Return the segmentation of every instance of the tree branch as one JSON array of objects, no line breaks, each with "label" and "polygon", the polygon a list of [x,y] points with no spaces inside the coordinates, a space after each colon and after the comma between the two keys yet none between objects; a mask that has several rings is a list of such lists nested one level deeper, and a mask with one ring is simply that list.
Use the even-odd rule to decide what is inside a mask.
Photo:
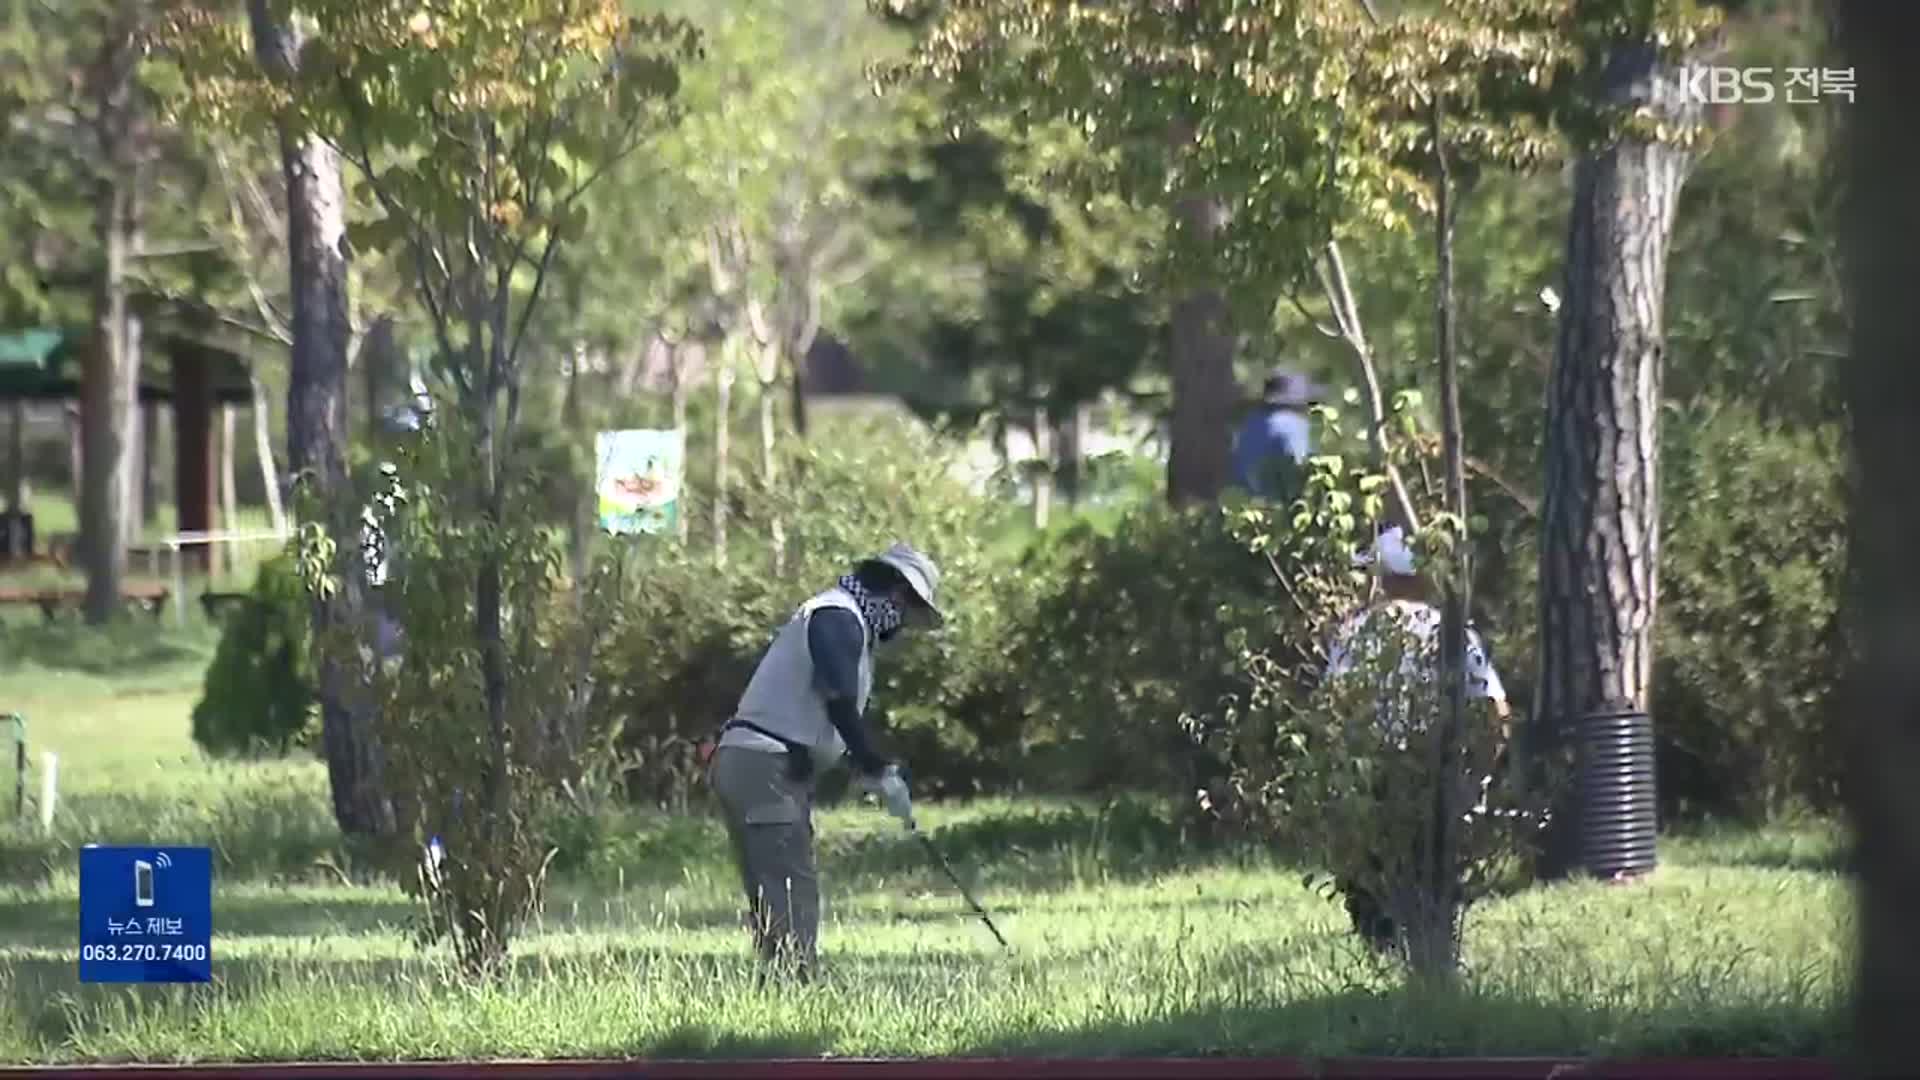
[{"label": "tree branch", "polygon": [[1338,243],[1330,239],[1323,250],[1324,263],[1316,259],[1316,268],[1343,335],[1359,367],[1370,412],[1369,441],[1386,475],[1399,512],[1410,532],[1420,531],[1420,519],[1400,471],[1391,459],[1386,433],[1386,414],[1384,398],[1371,350],[1366,340]]},{"label": "tree branch", "polygon": [[[236,261],[239,265],[249,293],[262,320],[276,338],[291,346],[292,340],[290,320],[286,319],[271,303],[253,268],[251,258],[242,258]],[[246,235],[244,217],[233,179],[233,173],[224,150],[215,149],[216,170],[221,174],[228,201],[230,220],[235,240],[243,242]],[[272,235],[285,236],[282,230]]]}]

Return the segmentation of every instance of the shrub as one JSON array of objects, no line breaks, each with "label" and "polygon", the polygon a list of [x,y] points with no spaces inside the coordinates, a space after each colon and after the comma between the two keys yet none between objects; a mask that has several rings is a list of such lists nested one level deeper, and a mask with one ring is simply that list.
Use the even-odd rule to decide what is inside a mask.
[{"label": "shrub", "polygon": [[1839,675],[1836,636],[1845,562],[1847,456],[1837,426],[1806,428],[1767,424],[1746,407],[1727,407],[1669,427],[1663,452],[1661,587],[1654,713],[1662,752],[1659,788],[1670,816],[1703,812],[1757,818],[1807,805],[1831,809],[1838,797],[1840,741],[1826,720]]},{"label": "shrub", "polygon": [[202,697],[192,711],[192,737],[203,750],[214,755],[285,754],[295,748],[311,746],[317,735],[317,713],[311,647],[311,610],[309,597],[292,561],[283,555],[262,563],[246,601],[228,616],[215,654],[205,673]]},{"label": "shrub", "polygon": [[[1463,913],[1527,850],[1549,788],[1527,789],[1511,774],[1488,790],[1480,781],[1509,771],[1497,765],[1505,738],[1474,702],[1459,731],[1446,730],[1440,680],[1425,676],[1445,669],[1431,653],[1418,665],[1402,665],[1418,642],[1387,619],[1367,623],[1370,637],[1348,643],[1355,669],[1345,679],[1324,680],[1328,645],[1347,616],[1361,609],[1370,595],[1369,576],[1351,561],[1385,513],[1385,478],[1328,453],[1310,460],[1300,496],[1290,506],[1244,505],[1232,515],[1236,535],[1270,561],[1288,601],[1270,649],[1243,652],[1242,665],[1251,690],[1231,703],[1211,734],[1230,766],[1230,783],[1208,793],[1211,802],[1256,833],[1280,841],[1331,872],[1337,888],[1370,894],[1397,927],[1399,956],[1418,974],[1446,978],[1456,973]],[[1458,573],[1454,544],[1462,522],[1437,514],[1415,541],[1425,577],[1439,583]],[[1430,493],[1414,490],[1416,505],[1429,504]],[[1328,412],[1326,422],[1337,436],[1336,418]]]},{"label": "shrub", "polygon": [[[405,633],[398,657],[375,659],[365,648],[365,627],[344,624],[319,644],[326,654],[360,675],[367,733],[380,750],[383,786],[395,796],[398,834],[383,853],[407,889],[422,902],[424,941],[450,940],[463,969],[478,974],[500,974],[511,938],[541,906],[548,868],[562,843],[583,842],[581,823],[599,809],[595,796],[606,790],[616,731],[596,727],[591,671],[611,618],[606,606],[617,595],[611,567],[597,566],[592,580],[569,583],[561,573],[559,536],[544,521],[538,496],[546,479],[525,460],[502,465],[502,511],[491,521],[476,502],[470,477],[479,446],[458,415],[448,415],[412,444],[394,449],[367,499],[394,555],[382,603]],[[504,733],[493,730],[476,599],[487,566],[500,598]],[[331,593],[360,568],[354,553],[341,551],[315,526],[302,531],[301,563],[308,587]],[[428,838],[439,837],[443,858],[421,862]]]},{"label": "shrub", "polygon": [[[1017,689],[1001,683],[999,661],[1022,578],[990,562],[985,546],[1005,512],[1000,504],[974,496],[953,469],[958,457],[947,441],[906,420],[822,417],[811,439],[780,448],[778,484],[749,478],[732,498],[734,540],[721,567],[709,546],[644,538],[599,677],[607,707],[622,721],[630,792],[640,800],[668,808],[684,806],[699,776],[696,746],[730,716],[764,648],[798,604],[895,539],[910,541],[933,557],[942,570],[941,602],[950,617],[945,630],[882,647],[868,717],[876,742],[911,763],[916,789],[931,794],[980,791],[1003,783],[1010,766],[1001,750],[1018,732]],[[769,538],[777,518],[787,539],[777,565]]]},{"label": "shrub", "polygon": [[1219,507],[1178,511],[1156,504],[1130,510],[1107,532],[1082,523],[1049,540],[1028,562],[1032,595],[1007,655],[1005,682],[1020,689],[1019,709],[1027,719],[1028,774],[1037,785],[1068,792],[1127,790],[1189,796],[1219,773],[1218,759],[1190,735],[1182,716],[1213,717],[1225,702],[1249,690],[1242,654],[1271,647],[1277,628],[1277,587],[1268,567],[1232,536]]}]

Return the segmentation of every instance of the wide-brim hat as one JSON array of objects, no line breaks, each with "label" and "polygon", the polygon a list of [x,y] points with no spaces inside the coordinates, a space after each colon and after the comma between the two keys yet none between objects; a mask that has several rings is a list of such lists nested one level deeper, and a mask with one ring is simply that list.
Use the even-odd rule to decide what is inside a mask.
[{"label": "wide-brim hat", "polygon": [[1290,370],[1277,369],[1269,372],[1263,383],[1262,399],[1265,403],[1276,406],[1302,408],[1322,400],[1325,395],[1325,389],[1304,375]]},{"label": "wide-brim hat", "polygon": [[905,579],[909,587],[929,612],[934,626],[944,625],[945,617],[936,600],[940,573],[936,565],[925,555],[905,543],[896,543],[885,552],[875,557],[875,561],[892,567]]}]

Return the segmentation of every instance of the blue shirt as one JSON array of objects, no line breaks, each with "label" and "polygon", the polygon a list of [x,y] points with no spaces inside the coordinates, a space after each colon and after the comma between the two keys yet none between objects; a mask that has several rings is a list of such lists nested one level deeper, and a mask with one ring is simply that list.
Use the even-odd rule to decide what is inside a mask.
[{"label": "blue shirt", "polygon": [[1234,450],[1234,478],[1238,486],[1255,494],[1263,494],[1260,477],[1273,458],[1284,455],[1301,464],[1310,453],[1308,417],[1296,410],[1267,406],[1250,418],[1239,433]]}]

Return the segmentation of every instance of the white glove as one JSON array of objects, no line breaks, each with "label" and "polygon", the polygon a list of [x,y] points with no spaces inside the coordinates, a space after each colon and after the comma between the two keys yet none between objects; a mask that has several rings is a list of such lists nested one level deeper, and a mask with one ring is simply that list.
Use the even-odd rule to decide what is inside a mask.
[{"label": "white glove", "polygon": [[900,773],[898,766],[890,765],[884,771],[878,784],[878,792],[884,803],[889,814],[903,821],[909,820],[912,816],[912,808],[907,783]]}]

